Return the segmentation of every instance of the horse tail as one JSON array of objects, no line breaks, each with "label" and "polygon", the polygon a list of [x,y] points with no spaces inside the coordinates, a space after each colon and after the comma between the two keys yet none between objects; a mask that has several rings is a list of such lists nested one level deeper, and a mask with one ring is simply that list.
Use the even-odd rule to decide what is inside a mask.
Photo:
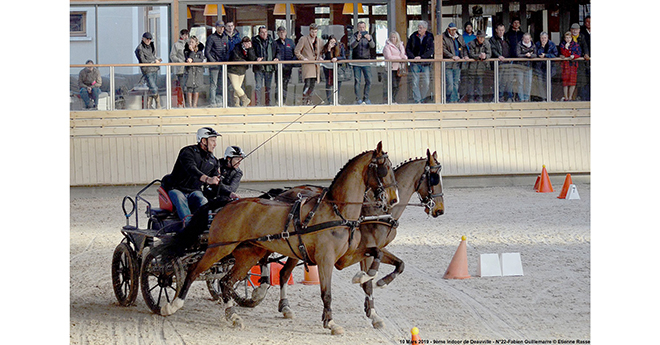
[{"label": "horse tail", "polygon": [[192,216],[188,224],[179,232],[172,236],[167,236],[161,237],[161,244],[151,249],[155,255],[162,255],[170,257],[181,257],[185,254],[186,250],[199,242],[199,238],[205,231],[209,230],[209,211],[218,209],[224,206],[233,200],[227,197],[222,196],[213,199],[201,206]]}]

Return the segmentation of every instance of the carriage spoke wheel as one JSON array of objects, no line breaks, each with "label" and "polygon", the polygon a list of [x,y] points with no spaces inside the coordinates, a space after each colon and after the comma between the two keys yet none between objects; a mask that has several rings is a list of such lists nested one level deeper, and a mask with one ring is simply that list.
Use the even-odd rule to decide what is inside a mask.
[{"label": "carriage spoke wheel", "polygon": [[138,270],[139,269],[136,254],[130,246],[126,243],[122,241],[116,248],[113,254],[111,273],[114,293],[118,301],[121,306],[128,306],[134,303],[137,297],[139,277]]},{"label": "carriage spoke wheel", "polygon": [[144,257],[140,274],[140,283],[143,299],[153,313],[160,314],[161,307],[167,303],[170,303],[178,294],[185,279],[185,275],[183,267],[179,259],[172,259],[164,260],[159,256],[155,256],[150,252]]}]

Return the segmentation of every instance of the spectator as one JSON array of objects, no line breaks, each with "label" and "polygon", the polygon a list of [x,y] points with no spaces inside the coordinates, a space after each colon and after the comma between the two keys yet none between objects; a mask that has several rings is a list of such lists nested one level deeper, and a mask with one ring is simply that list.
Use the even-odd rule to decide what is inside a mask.
[{"label": "spectator", "polygon": [[[156,56],[156,50],[153,41],[153,35],[149,32],[145,32],[142,37],[142,41],[136,48],[135,53],[139,63],[145,64],[148,63],[159,63],[163,60],[157,57]],[[157,76],[161,68],[157,66],[144,66],[140,68],[147,83],[150,93],[148,104],[151,104],[151,99],[153,98],[156,104],[156,108],[160,108],[160,104],[157,83]]]},{"label": "spectator", "polygon": [[483,61],[491,57],[491,50],[490,43],[485,40],[485,34],[483,31],[479,30],[476,35],[476,39],[471,41],[468,45],[469,57],[475,60],[474,62],[470,62],[469,69],[472,71],[471,76],[468,80],[468,101],[474,100],[476,102],[483,102],[483,77],[485,72],[488,68],[488,63]]},{"label": "spectator", "polygon": [[583,37],[585,43],[586,53],[583,53],[585,60],[582,64],[584,65],[585,69],[585,84],[581,90],[581,99],[585,101],[590,101],[590,61],[589,61],[591,53],[590,38],[591,35],[590,30],[590,14],[584,18],[584,26],[581,28],[579,37]]},{"label": "spectator", "polygon": [[[219,20],[215,24],[215,32],[208,37],[206,41],[206,46],[204,52],[207,62],[223,62],[228,61],[229,45],[228,36],[224,35],[225,23]],[[216,96],[219,93],[221,100],[223,96],[223,89],[222,68],[219,64],[214,66],[209,66],[209,74],[210,78],[209,91],[209,106],[216,107],[220,104]]]},{"label": "spectator", "polygon": [[[198,103],[199,94],[199,90],[203,85],[204,66],[199,65],[197,66],[186,66],[187,72],[187,82],[186,87],[188,103],[189,107],[196,108]],[[187,45],[185,51],[186,62],[191,63],[195,63],[204,62],[204,45],[200,42],[196,36],[192,36]]]},{"label": "spectator", "polygon": [[[334,35],[330,35],[322,51],[322,59],[335,63],[334,62],[345,59],[345,50],[342,44],[338,41]],[[323,66],[324,75],[326,80],[326,88],[327,104],[333,104],[333,91],[334,65],[326,62]],[[341,78],[337,82],[337,94],[341,86]]]},{"label": "spectator", "polygon": [[[401,41],[399,33],[395,31],[392,31],[383,49],[383,55],[386,60],[408,60],[406,49]],[[406,67],[405,63],[396,62],[392,62],[391,72],[392,82],[392,103],[397,105],[396,100],[398,94],[401,78],[398,73],[398,69],[405,69]]]},{"label": "spectator", "polygon": [[[296,57],[294,53],[295,45],[294,41],[287,37],[287,29],[281,25],[277,30],[278,39],[274,43],[274,50],[275,54],[274,61],[289,61],[296,60]],[[293,64],[282,64],[282,80],[283,104],[286,104],[288,85],[289,84],[293,67]],[[277,75],[278,71],[277,68],[275,72],[276,77],[275,79],[277,84],[278,77]],[[276,98],[278,98],[279,89],[276,87]]]},{"label": "spectator", "polygon": [[[242,84],[245,78],[245,74],[250,65],[245,64],[233,64],[228,66],[228,78],[234,90],[234,106],[236,107],[240,106],[242,101],[242,106],[247,107],[251,101],[247,96],[242,88]],[[242,40],[240,45],[235,46],[231,56],[230,61],[256,61],[256,56],[252,45],[252,41],[249,37],[245,36]]]},{"label": "spectator", "polygon": [[515,55],[515,50],[519,43],[522,39],[524,32],[520,28],[521,24],[519,18],[513,18],[509,31],[506,32],[505,37],[509,44],[509,46],[513,50],[511,55]]},{"label": "spectator", "polygon": [[[298,60],[307,61],[316,61],[321,59],[322,44],[321,39],[317,37],[318,29],[318,25],[314,23],[309,25],[309,34],[301,37],[296,46],[294,52]],[[303,94],[303,104],[312,104],[311,96],[314,90],[317,81],[319,77],[319,66],[316,64],[303,64],[301,69],[302,77],[304,81]]]},{"label": "spectator", "polygon": [[[177,63],[182,63],[186,61],[186,59],[184,51],[187,45],[187,42],[189,38],[189,31],[185,29],[180,30],[180,35],[178,41],[174,43],[169,56],[170,62]],[[176,78],[175,87],[176,93],[179,98],[179,101],[182,101],[184,89],[186,85],[186,66],[175,66],[175,72]]]},{"label": "spectator", "polygon": [[[550,40],[547,32],[542,32],[540,35],[540,41],[535,44],[535,52],[539,58],[557,58],[559,55],[556,45]],[[536,63],[536,69],[539,76],[538,90],[538,94],[542,100],[546,100],[547,72],[547,65],[546,61]],[[550,71],[555,71],[552,67]],[[553,66],[551,63],[551,67]]]},{"label": "spectator", "polygon": [[[520,62],[518,68],[518,94],[521,102],[529,102],[530,100],[533,72],[531,62]],[[518,58],[527,58],[529,59],[536,58],[535,47],[531,40],[531,35],[528,33],[524,33],[522,40],[518,44],[516,52]]]},{"label": "spectator", "polygon": [[455,62],[447,62],[445,67],[446,81],[446,92],[447,102],[458,102],[459,98],[459,91],[461,71],[461,63],[457,61],[462,59],[467,60],[469,59],[466,47],[462,37],[457,34],[457,28],[453,22],[448,25],[448,26],[443,36],[443,58],[452,60]]},{"label": "spectator", "polygon": [[[79,91],[81,97],[85,105],[85,109],[96,109],[98,106],[98,100],[101,92],[100,88],[102,83],[102,79],[99,70],[95,67],[89,66],[82,69],[79,73],[78,81],[80,90]],[[95,63],[91,60],[87,60],[85,64],[90,65]]]},{"label": "spectator", "polygon": [[[230,21],[226,23],[225,36],[227,36],[228,41],[227,50],[227,61],[231,61],[231,57],[236,46],[241,45],[242,39],[240,34],[236,29],[235,31],[235,26],[234,22]],[[235,101],[237,97],[234,90],[232,83],[229,83],[228,88],[228,93]],[[241,86],[241,89],[244,85],[244,82]]]},{"label": "spectator", "polygon": [[563,94],[562,101],[567,101],[571,100],[576,88],[577,80],[578,62],[572,60],[580,57],[582,54],[579,44],[573,40],[572,33],[569,31],[564,34],[564,42],[561,43],[559,51],[563,58],[570,60],[568,61],[562,61],[562,74],[561,76],[563,88]]},{"label": "spectator", "polygon": [[[587,62],[582,62],[578,64],[578,72],[576,89],[576,93],[579,92],[579,96],[580,100],[584,100],[585,95],[584,90],[588,83],[587,78]],[[578,23],[574,23],[571,27],[572,38],[580,47],[582,54],[580,55],[586,59],[590,58],[589,57],[589,48],[584,35],[580,35],[580,27]],[[571,98],[577,99],[577,94]]]},{"label": "spectator", "polygon": [[499,24],[496,28],[494,36],[489,39],[491,50],[492,58],[495,58],[499,60],[499,71],[498,75],[499,77],[498,96],[500,102],[513,101],[513,95],[511,66],[511,62],[504,62],[505,59],[511,57],[510,52],[510,47],[508,41],[504,38],[505,31],[505,27],[503,24]]},{"label": "spectator", "polygon": [[[371,59],[371,49],[375,48],[375,43],[372,36],[366,31],[366,23],[361,21],[357,25],[357,30],[349,39],[349,45],[352,52],[351,59],[355,60],[366,59]],[[364,64],[358,63],[353,63],[354,81],[354,90],[357,104],[371,104],[369,97],[371,82],[371,67],[369,63]],[[364,78],[365,82],[362,96],[360,96],[360,92],[361,74]]]},{"label": "spectator", "polygon": [[[406,47],[406,54],[408,58],[412,60],[429,59],[434,59],[434,37],[432,33],[428,32],[428,24],[425,20],[418,23],[418,30],[409,37]],[[413,99],[415,103],[420,103],[424,102],[428,94],[430,83],[430,67],[431,63],[427,62],[411,62],[410,67],[412,79],[412,85]],[[452,23],[449,25],[454,25],[453,32],[456,33],[455,25]],[[465,48],[464,42],[461,47]],[[462,38],[459,39],[463,42]]]},{"label": "spectator", "polygon": [[[275,70],[275,65],[254,65],[255,89],[255,104],[259,106],[263,105],[270,106],[270,95],[273,73]],[[274,54],[273,41],[269,35],[265,26],[261,26],[259,29],[259,34],[252,39],[252,44],[254,48],[257,61],[273,61],[275,56]],[[265,90],[264,102],[260,101],[261,91],[263,87]]]},{"label": "spectator", "polygon": [[464,25],[464,29],[462,35],[464,41],[468,49],[468,54],[470,48],[469,43],[477,38],[477,37],[474,32],[473,29],[472,23],[468,21]]}]

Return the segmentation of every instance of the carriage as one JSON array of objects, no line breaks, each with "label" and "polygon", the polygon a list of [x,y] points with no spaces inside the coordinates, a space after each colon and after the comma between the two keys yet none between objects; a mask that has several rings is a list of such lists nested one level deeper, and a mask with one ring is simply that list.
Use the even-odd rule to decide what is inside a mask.
[{"label": "carriage", "polygon": [[[159,242],[172,236],[182,229],[183,223],[173,210],[168,196],[162,187],[158,187],[159,208],[154,207],[144,196],[145,192],[162,181],[156,179],[140,190],[134,197],[125,196],[121,204],[127,222],[120,230],[124,237],[115,249],[112,259],[112,275],[113,289],[119,304],[123,306],[133,305],[140,289],[146,305],[155,313],[159,313],[161,306],[172,301],[180,289],[189,266],[197,261],[205,252],[208,242],[208,231],[203,232],[194,244],[186,249],[182,256],[166,258],[151,251]],[[234,285],[236,304],[247,307],[252,307],[260,303],[263,298],[253,298],[252,293],[259,283],[270,281],[270,262],[281,262],[283,256],[271,255],[260,263],[261,271],[249,272],[247,276]],[[213,300],[218,300],[220,296],[219,280],[234,266],[234,259],[231,255],[214,264],[196,280],[205,282]],[[146,228],[139,228],[139,207],[146,208]],[[215,212],[209,212],[209,225],[215,214]]]}]

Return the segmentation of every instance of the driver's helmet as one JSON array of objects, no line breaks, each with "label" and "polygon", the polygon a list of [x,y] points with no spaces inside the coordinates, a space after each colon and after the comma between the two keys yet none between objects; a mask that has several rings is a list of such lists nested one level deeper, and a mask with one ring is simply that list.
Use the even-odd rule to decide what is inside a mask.
[{"label": "driver's helmet", "polygon": [[204,138],[215,137],[222,136],[212,128],[210,127],[203,127],[198,130],[196,135],[197,137],[197,142],[199,143]]},{"label": "driver's helmet", "polygon": [[225,159],[237,157],[245,158],[245,154],[241,148],[237,146],[228,146],[225,151],[224,155]]}]

